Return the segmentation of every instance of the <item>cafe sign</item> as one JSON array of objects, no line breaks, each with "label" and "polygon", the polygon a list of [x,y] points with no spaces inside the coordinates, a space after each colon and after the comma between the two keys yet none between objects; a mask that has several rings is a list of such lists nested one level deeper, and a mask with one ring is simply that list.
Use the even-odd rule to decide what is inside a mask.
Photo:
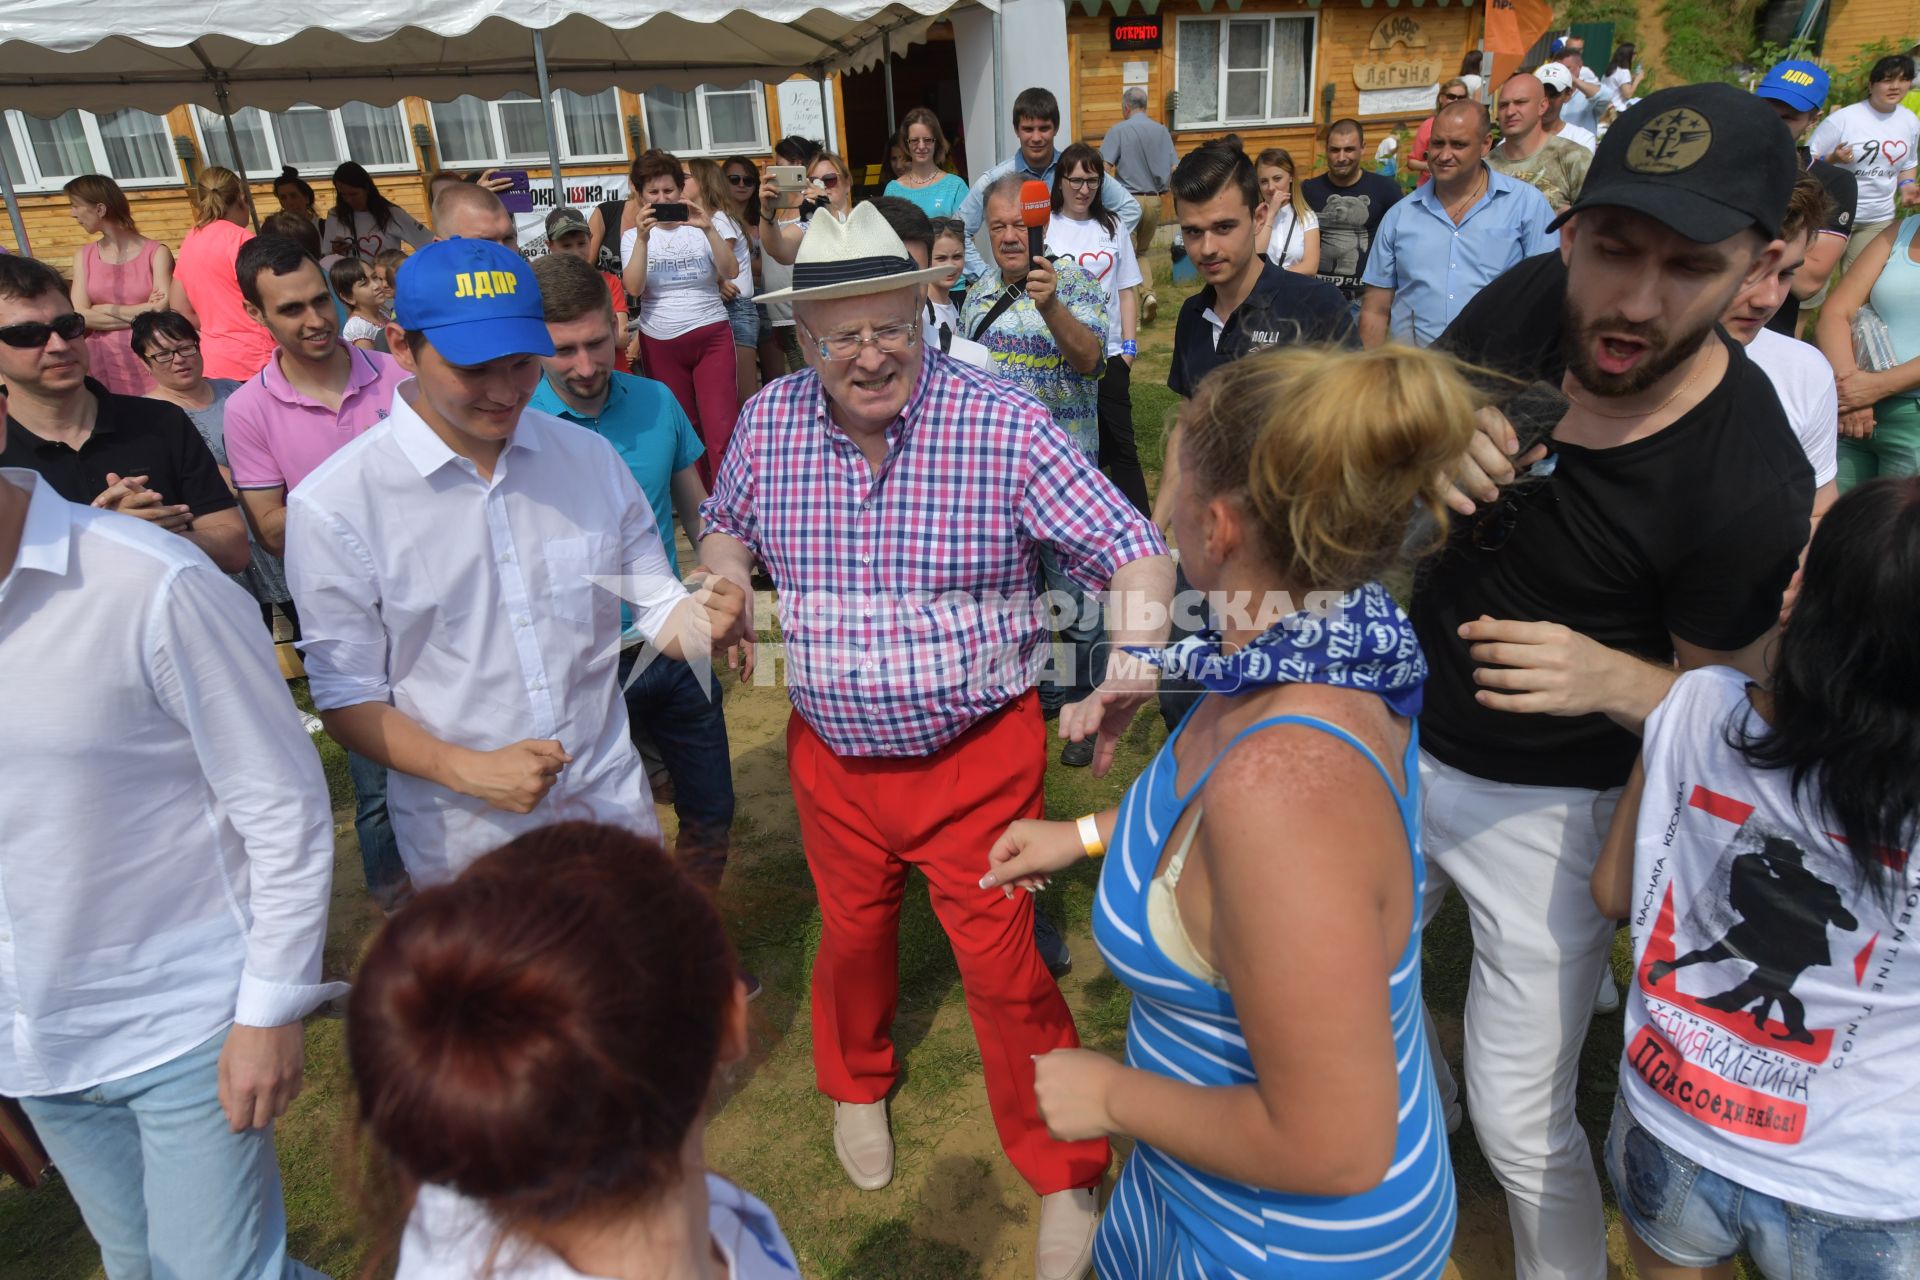
[{"label": "cafe sign", "polygon": [[1385,52],[1397,44],[1413,49],[1425,49],[1429,41],[1418,20],[1410,15],[1392,14],[1379,21],[1368,40],[1368,49],[1377,52]]},{"label": "cafe sign", "polygon": [[1407,88],[1436,85],[1441,77],[1440,63],[1436,58],[1356,64],[1353,68],[1353,78],[1357,89],[1364,91]]}]

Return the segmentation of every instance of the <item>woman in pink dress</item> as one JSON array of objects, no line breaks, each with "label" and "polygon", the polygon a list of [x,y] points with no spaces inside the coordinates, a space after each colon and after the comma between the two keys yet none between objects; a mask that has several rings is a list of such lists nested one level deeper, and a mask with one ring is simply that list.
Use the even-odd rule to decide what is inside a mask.
[{"label": "woman in pink dress", "polygon": [[247,314],[234,268],[241,246],[255,234],[247,226],[248,208],[240,179],[230,170],[216,165],[202,168],[192,193],[196,224],[182,242],[174,272],[169,308],[183,314],[199,331],[205,377],[246,380],[259,371],[274,352],[274,342],[268,331]]},{"label": "woman in pink dress", "polygon": [[173,274],[173,256],[167,247],[139,233],[125,193],[111,177],[88,173],[65,183],[73,218],[84,231],[101,237],[82,246],[75,254],[71,271],[73,308],[87,319],[90,372],[111,392],[143,396],[155,385],[146,367],[131,351],[130,322],[137,313],[165,306]]}]

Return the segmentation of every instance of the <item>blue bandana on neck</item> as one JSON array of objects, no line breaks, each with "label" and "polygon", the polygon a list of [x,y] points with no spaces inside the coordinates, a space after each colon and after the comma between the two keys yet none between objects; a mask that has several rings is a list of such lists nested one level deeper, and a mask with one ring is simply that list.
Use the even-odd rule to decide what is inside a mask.
[{"label": "blue bandana on neck", "polygon": [[1219,630],[1201,631],[1161,650],[1130,647],[1126,650],[1169,675],[1192,680],[1210,692],[1235,693],[1251,687],[1287,683],[1321,684],[1375,693],[1399,716],[1418,717],[1428,667],[1409,618],[1381,584],[1371,582],[1342,596],[1333,610],[1300,610],[1283,617],[1241,649],[1226,653]]}]

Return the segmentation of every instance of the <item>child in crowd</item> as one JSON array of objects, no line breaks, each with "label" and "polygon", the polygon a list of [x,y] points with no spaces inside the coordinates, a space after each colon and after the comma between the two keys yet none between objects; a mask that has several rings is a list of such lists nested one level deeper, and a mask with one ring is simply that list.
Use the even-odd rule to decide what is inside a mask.
[{"label": "child in crowd", "polygon": [[566,1280],[573,1277],[653,1274],[751,1280],[794,1280],[799,1267],[770,1210],[756,1198],[706,1170],[703,1146],[708,1096],[718,1074],[743,1057],[747,1046],[746,996],[715,904],[657,842],[614,827],[575,822],[536,829],[477,860],[456,881],[421,892],[378,936],[360,970],[348,1019],[348,1053],[364,1132],[377,1144],[398,1187],[386,1203],[411,1207],[399,1245],[398,1280]]},{"label": "child in crowd", "polygon": [[952,291],[959,281],[964,267],[965,236],[963,223],[959,219],[940,218],[933,220],[934,238],[930,260],[930,266],[947,268],[950,273],[948,277],[931,281],[926,286],[928,312],[927,317],[927,333],[940,339],[938,344],[942,350],[947,349],[949,335],[959,333],[959,315]]},{"label": "child in crowd", "polygon": [[329,271],[330,282],[336,296],[348,312],[340,333],[343,340],[366,350],[385,350],[384,335],[388,317],[385,306],[392,295],[382,282],[376,266],[358,258],[342,257],[333,263]]},{"label": "child in crowd", "polygon": [[393,294],[398,271],[409,255],[405,249],[395,249],[382,252],[373,259],[373,266],[376,277],[382,286],[387,301],[383,306],[389,305]]}]

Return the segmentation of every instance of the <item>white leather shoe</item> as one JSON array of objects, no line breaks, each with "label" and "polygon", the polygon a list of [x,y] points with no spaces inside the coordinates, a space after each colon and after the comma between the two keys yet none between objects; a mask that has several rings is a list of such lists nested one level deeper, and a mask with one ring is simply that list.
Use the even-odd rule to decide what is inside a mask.
[{"label": "white leather shoe", "polygon": [[890,1183],[894,1170],[894,1153],[886,1101],[865,1105],[836,1102],[834,1106],[833,1135],[836,1154],[849,1178],[858,1189],[870,1191],[881,1189]]},{"label": "white leather shoe", "polygon": [[1100,1217],[1096,1188],[1080,1188],[1051,1193],[1041,1197],[1041,1208],[1035,1255],[1037,1280],[1082,1280],[1091,1269],[1094,1240]]}]

